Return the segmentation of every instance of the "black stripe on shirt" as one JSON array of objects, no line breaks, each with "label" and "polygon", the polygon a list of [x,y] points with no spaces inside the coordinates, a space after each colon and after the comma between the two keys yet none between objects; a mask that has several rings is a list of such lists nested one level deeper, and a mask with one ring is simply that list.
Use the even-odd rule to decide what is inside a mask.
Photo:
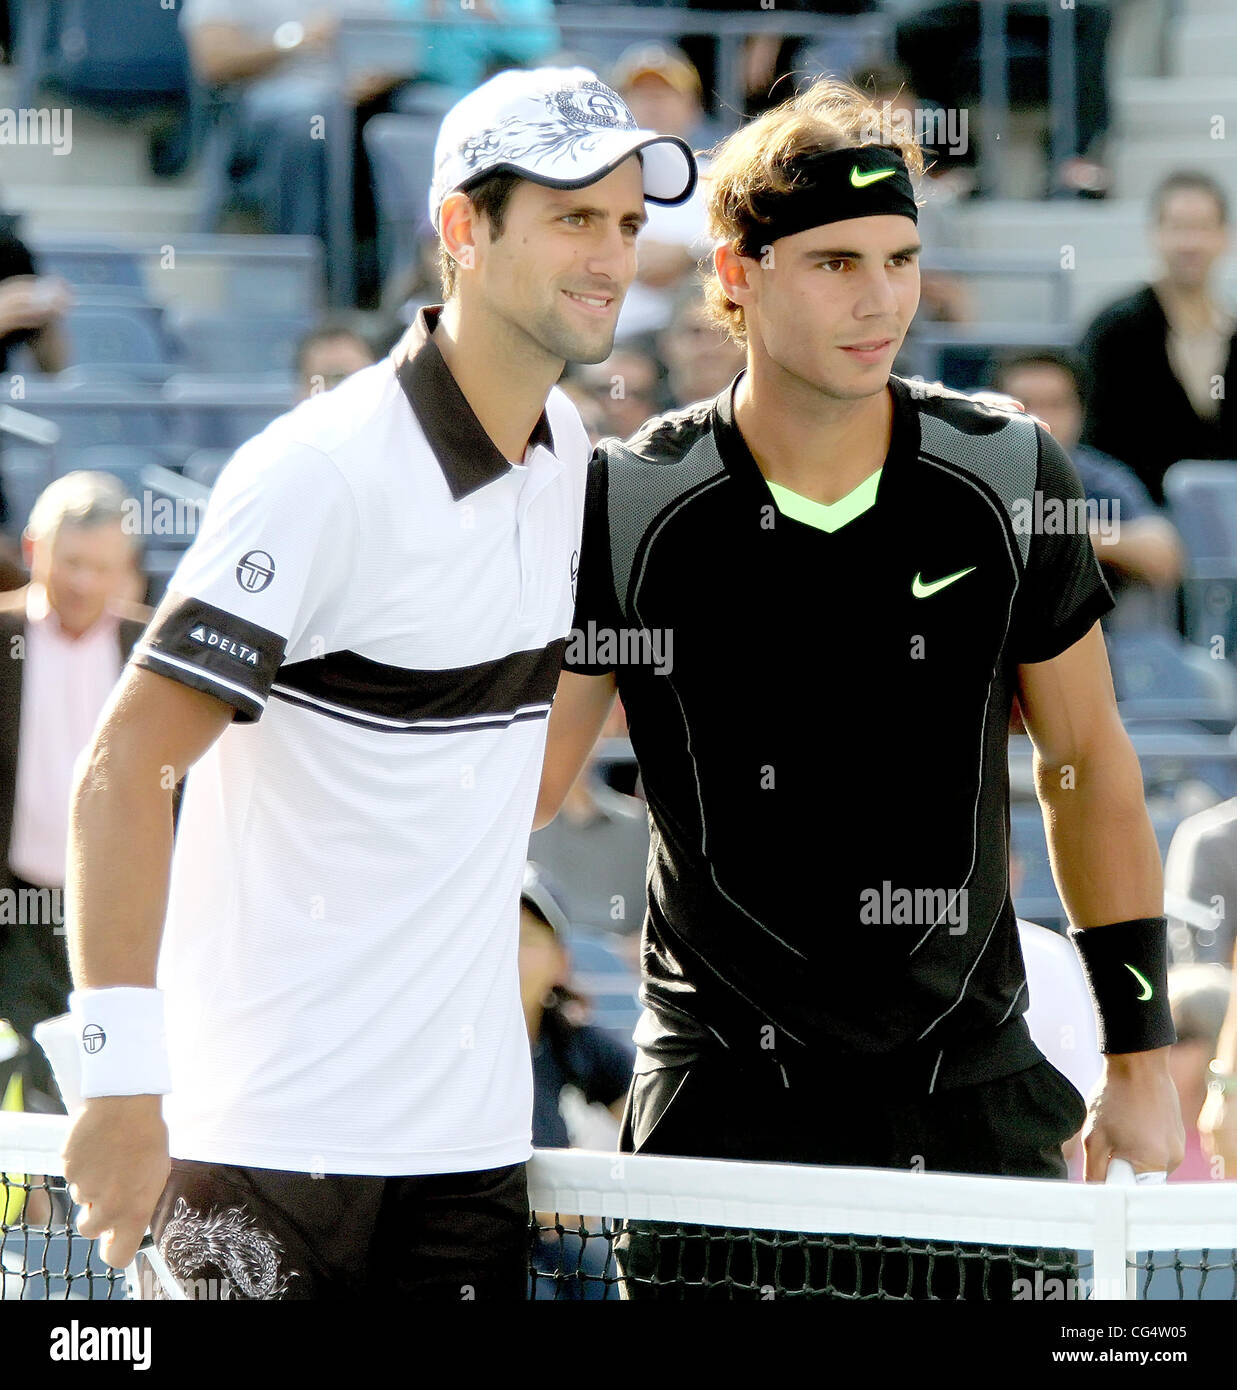
[{"label": "black stripe on shirt", "polygon": [[359,726],[393,732],[465,732],[480,728],[501,728],[520,721],[545,717],[552,701],[567,640],[566,635],[538,649],[517,652],[476,665],[433,670],[403,668],[376,662],[350,651],[333,652],[321,657],[283,666],[271,692],[276,697],[321,714]]}]

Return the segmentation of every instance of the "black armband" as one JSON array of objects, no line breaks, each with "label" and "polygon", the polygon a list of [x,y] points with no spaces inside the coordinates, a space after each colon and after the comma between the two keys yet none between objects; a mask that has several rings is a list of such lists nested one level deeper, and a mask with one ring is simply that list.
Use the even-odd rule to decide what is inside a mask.
[{"label": "black armband", "polygon": [[1167,981],[1167,918],[1160,916],[1083,929],[1071,928],[1068,935],[1077,950],[1097,1011],[1100,1052],[1107,1054],[1131,1053],[1156,1049],[1178,1041],[1169,1008]]}]

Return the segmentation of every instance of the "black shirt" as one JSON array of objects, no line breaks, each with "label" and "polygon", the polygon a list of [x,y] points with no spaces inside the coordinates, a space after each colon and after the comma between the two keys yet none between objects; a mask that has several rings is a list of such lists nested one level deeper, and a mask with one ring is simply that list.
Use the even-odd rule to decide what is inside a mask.
[{"label": "black shirt", "polygon": [[1233,333],[1224,370],[1224,388],[1216,415],[1208,420],[1199,416],[1171,365],[1167,347],[1168,322],[1156,291],[1148,285],[1099,312],[1086,332],[1081,347],[1089,381],[1081,441],[1113,457],[1135,471],[1157,504],[1163,504],[1163,475],[1174,462],[1184,459],[1229,459],[1237,457],[1237,332]]},{"label": "black shirt", "polygon": [[570,1147],[568,1129],[559,1107],[562,1091],[566,1085],[576,1086],[587,1102],[611,1105],[626,1094],[631,1080],[633,1061],[631,1051],[597,1026],[569,1022],[559,1009],[547,1009],[543,1015],[540,1033],[532,1048],[534,1095],[532,1142],[536,1148]]},{"label": "black shirt", "polygon": [[[573,634],[564,665],[591,674],[615,670],[650,810],[652,841],[638,1044],[646,1061],[686,1059],[712,1048],[783,1051],[801,1058],[949,1049],[990,1033],[1026,1010],[1025,979],[1009,892],[1007,734],[1018,663],[1046,661],[1075,643],[1113,605],[1086,531],[1060,534],[1060,503],[1085,497],[1071,461],[1043,429],[939,387],[912,386],[894,376],[892,440],[873,505],[831,533],[781,514],[733,418],[733,384],[716,398],[654,419],[626,443],[602,440],[591,464]],[[644,628],[651,640],[607,652],[586,638]]]}]

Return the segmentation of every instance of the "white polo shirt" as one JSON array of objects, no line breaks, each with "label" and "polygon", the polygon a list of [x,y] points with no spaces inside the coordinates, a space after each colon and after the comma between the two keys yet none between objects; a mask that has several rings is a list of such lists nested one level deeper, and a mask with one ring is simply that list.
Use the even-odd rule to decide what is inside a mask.
[{"label": "white polo shirt", "polygon": [[234,704],[236,720],[189,774],[182,807],[158,979],[166,994],[173,1091],[164,1101],[174,1157],[309,1172],[393,1175],[477,1170],[522,1161],[530,1155],[531,1065],[518,988],[518,901],[553,695],[571,622],[589,443],[573,404],[555,387],[520,466],[503,459],[477,421],[431,337],[439,310],[425,308],[391,357],[296,407],[242,447],[219,477],[200,533],[133,658],[137,664]]}]

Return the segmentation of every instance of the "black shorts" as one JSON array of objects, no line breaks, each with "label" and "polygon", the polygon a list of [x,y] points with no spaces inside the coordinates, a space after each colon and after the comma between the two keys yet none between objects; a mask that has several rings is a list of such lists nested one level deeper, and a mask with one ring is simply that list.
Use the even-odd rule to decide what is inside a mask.
[{"label": "black shorts", "polygon": [[[526,1298],[529,1242],[529,1212],[525,1164],[471,1172],[389,1178],[343,1175],[327,1176],[172,1159],[171,1175],[151,1220],[152,1235],[187,1298],[231,1300],[397,1298],[418,1301],[514,1301]],[[145,1260],[140,1260],[142,1297],[163,1296]]]},{"label": "black shorts", "polygon": [[[1064,1179],[1068,1174],[1060,1146],[1082,1127],[1087,1105],[1072,1084],[1046,1060],[1007,1076],[931,1094],[899,1092],[896,1077],[880,1085],[855,1083],[854,1074],[785,1074],[775,1063],[739,1070],[712,1059],[636,1075],[629,1093],[620,1145],[624,1151],[745,1160]],[[1078,1277],[1074,1252],[1003,1250],[998,1260],[962,1244],[902,1251],[874,1250],[868,1239],[831,1236],[828,1246],[785,1233],[759,1233],[739,1241],[714,1228],[653,1226],[628,1222],[615,1248],[626,1298],[776,1298],[785,1296],[1008,1299],[1019,1296],[1014,1280],[1033,1277],[1036,1267],[1055,1277]]]}]

